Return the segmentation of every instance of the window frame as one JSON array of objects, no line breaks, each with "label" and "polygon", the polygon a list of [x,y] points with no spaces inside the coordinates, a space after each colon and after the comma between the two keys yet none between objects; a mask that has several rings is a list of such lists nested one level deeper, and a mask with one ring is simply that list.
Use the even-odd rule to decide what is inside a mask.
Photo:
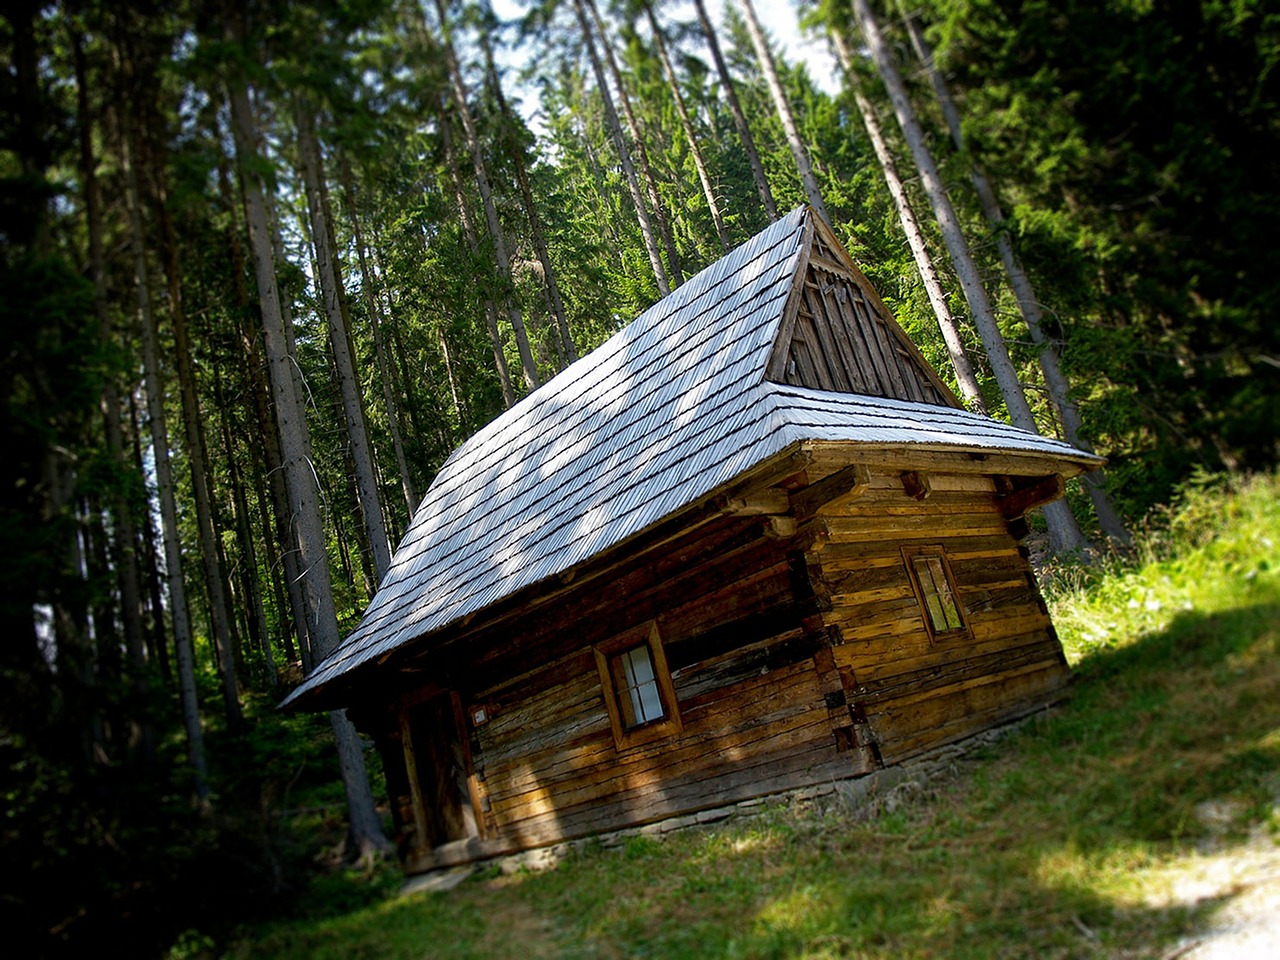
[{"label": "window frame", "polygon": [[[619,750],[649,743],[677,733],[683,728],[673,682],[656,621],[649,621],[593,647],[599,678],[615,744]],[[621,655],[642,646],[647,647],[664,716],[627,727],[618,700],[620,693],[615,684],[613,664]]]},{"label": "window frame", "polygon": [[[969,620],[949,559],[943,546],[939,544],[913,546],[903,546],[901,550],[906,570],[919,606],[923,624],[931,643],[959,638],[971,637]],[[934,623],[929,604],[929,591],[921,580],[916,564],[918,558],[939,559],[946,586],[949,591],[959,622],[959,626],[939,630]]]}]

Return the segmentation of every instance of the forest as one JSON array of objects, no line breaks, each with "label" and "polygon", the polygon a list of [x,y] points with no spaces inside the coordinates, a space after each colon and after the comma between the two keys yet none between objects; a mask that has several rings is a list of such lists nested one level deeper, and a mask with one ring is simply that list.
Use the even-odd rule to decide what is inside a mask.
[{"label": "forest", "polygon": [[459,443],[701,269],[805,202],[830,224],[924,354],[967,406],[1108,458],[1038,522],[1046,549],[1068,564],[1125,549],[1132,528],[1197,476],[1270,470],[1280,458],[1280,243],[1280,11],[1264,0],[790,0],[804,33],[829,48],[840,75],[822,85],[760,25],[761,0],[518,0],[322,0],[304,5],[271,0],[12,0],[0,16],[0,301],[2,418],[0,752],[4,796],[0,917],[51,956],[116,951],[158,956],[209,913],[239,920],[293,909],[316,857],[281,840],[280,809],[331,811],[341,846],[330,857],[369,863],[390,851],[378,810],[376,760],[344,717],[283,716],[274,706],[355,626],[432,476]]}]

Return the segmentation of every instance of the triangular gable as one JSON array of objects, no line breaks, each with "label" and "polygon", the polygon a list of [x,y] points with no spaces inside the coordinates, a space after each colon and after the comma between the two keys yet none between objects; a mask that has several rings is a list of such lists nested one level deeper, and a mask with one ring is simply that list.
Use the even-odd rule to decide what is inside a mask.
[{"label": "triangular gable", "polygon": [[865,395],[954,407],[962,406],[897,323],[832,231],[815,215],[807,223],[802,257],[765,376],[775,382],[833,392]]}]

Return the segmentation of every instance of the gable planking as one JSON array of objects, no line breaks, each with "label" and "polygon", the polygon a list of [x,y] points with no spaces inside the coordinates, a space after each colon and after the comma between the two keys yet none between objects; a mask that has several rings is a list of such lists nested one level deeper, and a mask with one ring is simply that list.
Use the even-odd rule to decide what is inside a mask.
[{"label": "gable planking", "polygon": [[817,218],[813,218],[806,231],[804,260],[787,305],[766,377],[776,382],[832,392],[849,393],[956,407],[962,406],[895,321],[833,233]]}]

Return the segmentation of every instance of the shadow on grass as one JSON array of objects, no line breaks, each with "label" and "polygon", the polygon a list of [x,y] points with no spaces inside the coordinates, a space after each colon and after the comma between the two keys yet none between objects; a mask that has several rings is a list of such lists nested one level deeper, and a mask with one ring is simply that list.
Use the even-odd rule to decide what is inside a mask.
[{"label": "shadow on grass", "polygon": [[1166,629],[1121,648],[1091,653],[1078,668],[1072,698],[914,800],[866,821],[837,812],[797,814],[783,810],[711,833],[673,835],[663,843],[636,837],[619,850],[588,851],[548,873],[473,881],[444,896],[412,897],[303,930],[291,926],[245,956],[810,958],[831,957],[1045,957],[1156,956],[1206,921],[1219,902],[1180,903],[1167,895],[1168,871],[1206,842],[1227,850],[1272,809],[1280,776],[1280,603],[1267,602],[1209,615],[1183,613]]}]

